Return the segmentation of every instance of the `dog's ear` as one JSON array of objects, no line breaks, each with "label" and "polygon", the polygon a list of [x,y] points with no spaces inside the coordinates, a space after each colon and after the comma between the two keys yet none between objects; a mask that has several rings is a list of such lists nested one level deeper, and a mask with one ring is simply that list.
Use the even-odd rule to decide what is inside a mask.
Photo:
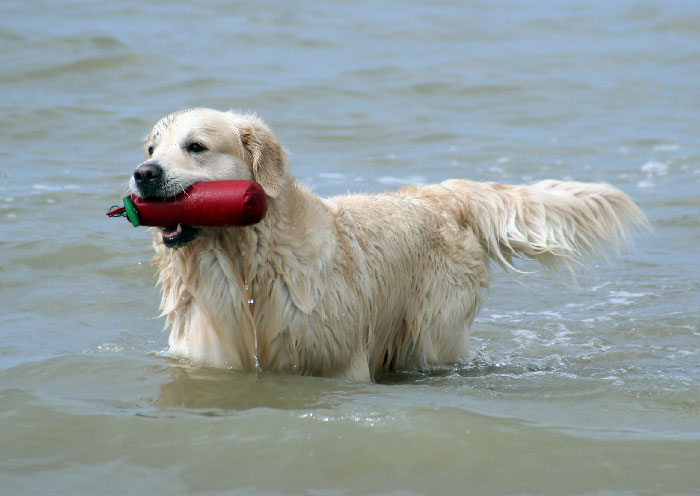
[{"label": "dog's ear", "polygon": [[250,157],[254,179],[261,184],[266,194],[275,199],[280,193],[287,178],[287,168],[285,152],[282,146],[267,126],[261,122],[250,122],[240,127],[240,138],[244,148]]}]

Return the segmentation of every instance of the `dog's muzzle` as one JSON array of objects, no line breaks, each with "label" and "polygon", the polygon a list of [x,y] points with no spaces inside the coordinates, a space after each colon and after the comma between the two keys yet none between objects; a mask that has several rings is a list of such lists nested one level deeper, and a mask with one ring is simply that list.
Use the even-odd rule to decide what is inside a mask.
[{"label": "dog's muzzle", "polygon": [[[146,161],[137,167],[133,175],[135,185],[139,195],[143,198],[167,198],[165,176],[163,169],[157,162]],[[195,239],[201,231],[197,228],[178,224],[174,226],[165,226],[159,227],[164,245],[169,248],[176,249],[184,246]]]},{"label": "dog's muzzle", "polygon": [[163,197],[164,176],[164,172],[161,166],[156,162],[146,161],[137,167],[133,174],[135,185],[138,190],[140,196],[144,198]]}]

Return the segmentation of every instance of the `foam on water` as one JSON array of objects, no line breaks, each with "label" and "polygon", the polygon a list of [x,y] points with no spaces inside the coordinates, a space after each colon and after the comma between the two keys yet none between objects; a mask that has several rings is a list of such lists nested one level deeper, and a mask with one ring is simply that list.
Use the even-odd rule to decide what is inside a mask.
[{"label": "foam on water", "polygon": [[635,304],[635,299],[644,297],[655,296],[654,294],[650,293],[630,293],[626,291],[609,291],[608,296],[609,294],[608,302],[614,305],[618,305],[627,306]]},{"label": "foam on water", "polygon": [[657,145],[653,147],[654,152],[655,151],[676,151],[680,149],[680,146],[677,144],[669,144],[665,145]]}]

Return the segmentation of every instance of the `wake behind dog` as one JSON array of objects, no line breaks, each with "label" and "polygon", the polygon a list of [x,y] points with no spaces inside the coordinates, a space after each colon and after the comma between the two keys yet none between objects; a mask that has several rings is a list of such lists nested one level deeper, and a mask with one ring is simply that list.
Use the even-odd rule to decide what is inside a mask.
[{"label": "wake behind dog", "polygon": [[512,269],[514,257],[533,259],[550,268],[568,270],[584,260],[616,252],[634,230],[648,227],[644,214],[622,191],[606,185],[548,180],[524,187],[454,179],[433,185],[412,187],[377,195],[352,195],[321,199],[296,183],[289,172],[284,149],[270,130],[258,117],[204,109],[194,109],[173,113],[157,123],[148,137],[146,159],[135,171],[130,183],[132,193],[145,198],[171,198],[199,181],[241,179],[259,181],[267,195],[268,211],[262,222],[248,227],[204,228],[193,226],[165,226],[153,229],[162,299],[161,308],[170,328],[170,353],[198,364],[239,370],[326,376],[370,382],[378,372],[456,362],[467,354],[469,329],[481,304],[481,289],[488,287],[490,259]]}]

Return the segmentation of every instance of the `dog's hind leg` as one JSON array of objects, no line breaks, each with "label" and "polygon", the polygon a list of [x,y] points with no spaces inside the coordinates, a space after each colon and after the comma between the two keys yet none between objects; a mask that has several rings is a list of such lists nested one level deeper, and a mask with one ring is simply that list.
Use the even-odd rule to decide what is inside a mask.
[{"label": "dog's hind leg", "polygon": [[337,375],[338,378],[350,380],[356,382],[363,382],[368,383],[372,382],[372,377],[370,373],[368,360],[366,355],[362,352],[354,353],[354,356],[345,370]]}]

